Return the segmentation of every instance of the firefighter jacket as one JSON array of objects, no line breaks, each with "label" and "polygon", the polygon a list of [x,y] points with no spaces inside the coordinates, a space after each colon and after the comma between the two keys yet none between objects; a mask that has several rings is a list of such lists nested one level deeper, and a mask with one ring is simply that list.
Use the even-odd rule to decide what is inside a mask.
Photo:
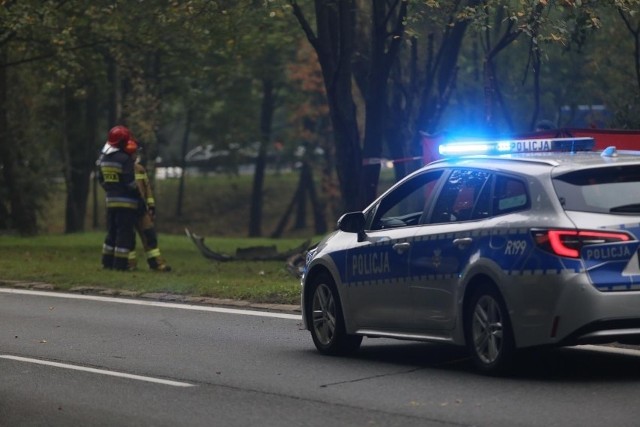
[{"label": "firefighter jacket", "polygon": [[135,181],[134,160],[130,155],[119,149],[105,145],[97,163],[98,167],[98,178],[99,182],[106,192],[106,208],[125,208],[138,209],[141,201]]},{"label": "firefighter jacket", "polygon": [[135,177],[136,183],[138,190],[147,209],[155,209],[155,202],[150,182],[148,176],[144,167],[139,163],[135,163]]}]

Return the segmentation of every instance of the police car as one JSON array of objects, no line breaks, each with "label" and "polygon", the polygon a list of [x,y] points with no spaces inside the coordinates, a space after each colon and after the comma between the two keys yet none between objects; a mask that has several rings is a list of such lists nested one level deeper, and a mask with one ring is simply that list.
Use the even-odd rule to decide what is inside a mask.
[{"label": "police car", "polygon": [[304,323],[320,353],[336,355],[357,351],[364,337],[380,337],[448,343],[467,347],[476,366],[486,373],[500,373],[510,366],[517,351],[526,348],[615,342],[640,344],[640,154],[618,151],[613,146],[601,152],[592,151],[595,142],[590,137],[517,141],[469,142],[440,146],[440,153],[447,158],[433,162],[394,185],[362,212],[349,212],[340,218],[337,229],[307,254],[301,297]]}]

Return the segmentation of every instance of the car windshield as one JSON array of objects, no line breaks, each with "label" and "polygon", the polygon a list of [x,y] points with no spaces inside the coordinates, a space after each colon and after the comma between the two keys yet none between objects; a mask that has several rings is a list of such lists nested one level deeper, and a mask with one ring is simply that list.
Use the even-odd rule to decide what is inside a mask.
[{"label": "car windshield", "polygon": [[557,194],[565,210],[569,210],[598,213],[629,214],[640,214],[640,164],[631,166],[617,166],[577,171],[562,175],[554,179],[554,186]]}]

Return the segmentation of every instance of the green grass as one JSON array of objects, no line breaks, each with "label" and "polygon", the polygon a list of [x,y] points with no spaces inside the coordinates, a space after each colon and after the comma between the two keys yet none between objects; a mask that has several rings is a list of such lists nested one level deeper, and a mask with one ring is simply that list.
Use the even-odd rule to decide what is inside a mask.
[{"label": "green grass", "polygon": [[[0,236],[0,280],[13,280],[43,282],[54,285],[57,290],[66,290],[80,286],[103,287],[118,290],[142,293],[163,292],[184,295],[237,299],[260,303],[280,303],[295,304],[299,302],[299,281],[287,272],[283,261],[244,261],[216,262],[205,259],[186,235],[160,235],[160,247],[165,257],[174,270],[169,273],[160,273],[148,270],[138,249],[139,266],[136,272],[119,272],[103,270],[100,263],[101,248],[104,233],[91,233],[60,235],[48,235],[26,238],[7,236]],[[280,239],[276,241],[267,239],[228,238],[206,238],[207,246],[219,252],[234,254],[236,248],[272,244],[277,244],[278,250],[283,251],[299,245],[303,239]]]},{"label": "green grass", "polygon": [[[138,242],[138,271],[126,273],[102,270],[100,260],[105,218],[102,188],[97,191],[98,226],[93,227],[93,202],[89,200],[85,226],[87,233],[64,235],[64,202],[66,198],[63,185],[57,187],[41,218],[42,235],[30,239],[0,234],[0,282],[14,280],[50,283],[60,290],[68,290],[75,287],[100,287],[137,293],[159,292],[183,295],[234,299],[260,303],[284,303],[297,304],[299,300],[299,281],[287,272],[283,261],[215,262],[204,258],[184,232],[185,227],[204,237],[206,245],[215,251],[234,254],[237,248],[274,244],[282,251],[298,246],[305,240],[318,241],[320,236],[313,237],[314,231],[311,206],[306,207],[307,223],[305,227],[293,229],[295,211],[282,239],[247,239],[252,179],[250,175],[235,176],[219,175],[194,177],[187,175],[181,216],[176,215],[177,196],[179,181],[175,179],[159,180],[155,182],[160,249],[174,271],[164,274],[148,270]],[[264,185],[262,234],[267,237],[276,227],[296,191],[299,177],[297,173],[266,174]],[[386,170],[381,181],[380,192],[390,185],[393,177],[390,170]],[[338,213],[327,212],[329,231],[334,227]],[[323,200],[326,206],[332,205]]]}]

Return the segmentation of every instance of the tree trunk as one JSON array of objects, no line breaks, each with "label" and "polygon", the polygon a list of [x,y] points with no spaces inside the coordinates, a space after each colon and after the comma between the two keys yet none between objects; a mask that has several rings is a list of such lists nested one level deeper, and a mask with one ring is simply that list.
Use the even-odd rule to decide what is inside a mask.
[{"label": "tree trunk", "polygon": [[116,126],[121,118],[121,99],[122,97],[118,67],[115,61],[111,56],[107,55],[105,59],[107,71],[107,77],[109,85],[109,90],[107,114],[108,127]]},{"label": "tree trunk", "polygon": [[307,189],[309,193],[309,197],[311,204],[313,212],[314,220],[314,228],[315,234],[321,235],[327,233],[327,227],[325,214],[324,207],[320,202],[317,196],[313,175],[313,170],[310,164],[307,171],[308,176],[307,176],[306,180],[308,184]]},{"label": "tree trunk", "polygon": [[313,188],[313,181],[309,159],[304,159],[301,166],[300,172],[300,176],[297,194],[297,204],[296,219],[294,223],[294,229],[299,230],[306,228],[307,204],[307,196],[306,198],[307,189]]},{"label": "tree trunk", "polygon": [[484,120],[486,128],[491,132],[495,129],[495,124],[493,110],[494,112],[495,98],[494,93],[495,91],[494,86],[495,84],[492,64],[490,59],[486,59],[484,63]]},{"label": "tree trunk", "polygon": [[7,75],[5,66],[6,60],[6,55],[2,46],[0,46],[0,158],[2,174],[0,181],[5,189],[5,191],[0,192],[0,228],[5,229],[11,227],[10,212],[10,204],[9,195],[11,191],[10,187],[12,171],[9,169],[13,166],[10,160],[10,151],[7,111]]},{"label": "tree trunk", "polygon": [[20,183],[20,179],[25,179],[24,174],[19,174],[19,163],[20,155],[19,151],[20,144],[13,141],[9,132],[8,109],[8,77],[6,69],[6,52],[0,47],[0,159],[4,185],[7,198],[8,209],[2,209],[9,212],[8,226],[16,230],[22,235],[32,235],[37,234],[37,218],[35,205],[31,207],[28,199],[29,195],[24,193],[24,188]]},{"label": "tree trunk", "polygon": [[301,230],[306,228],[307,204],[307,200],[305,188],[310,185],[309,180],[309,174],[310,166],[308,161],[304,161],[301,167],[299,184],[299,188],[297,201],[296,218],[294,222],[294,230]]},{"label": "tree trunk", "polygon": [[393,58],[387,58],[385,50],[385,43],[387,35],[386,16],[386,3],[372,0],[371,43],[371,60],[366,69],[367,74],[366,85],[362,90],[365,98],[365,131],[363,145],[363,173],[361,190],[362,200],[361,205],[364,207],[374,200],[376,196],[380,170],[380,159],[382,155],[383,139],[387,116],[387,84],[390,67],[389,61],[393,61]]},{"label": "tree trunk", "polygon": [[[104,58],[107,74],[108,91],[107,102],[107,127],[110,128],[118,124],[121,118],[122,104],[121,100],[122,96],[118,68],[114,59],[108,53],[104,53]],[[94,175],[92,196],[93,200],[93,216],[92,220],[94,229],[97,229],[99,225],[98,203],[99,185],[96,173]],[[96,126],[96,132],[98,131]]]},{"label": "tree trunk", "polygon": [[308,193],[313,212],[314,220],[314,230],[316,234],[321,235],[327,233],[327,228],[325,212],[325,207],[318,198],[316,193],[312,167],[308,159],[304,159],[300,170],[298,183],[296,190],[292,199],[271,236],[273,238],[277,238],[281,237],[288,222],[289,218],[295,207],[297,207],[296,217],[294,229],[304,229],[306,226],[306,193]]},{"label": "tree trunk", "polygon": [[299,184],[295,193],[282,216],[275,229],[270,236],[272,238],[281,238],[289,219],[291,214],[293,210],[297,203],[298,198],[302,196],[302,192],[301,187]]},{"label": "tree trunk", "polygon": [[[425,70],[426,80],[418,102],[418,110],[414,128],[429,133],[435,132],[443,112],[448,102],[450,92],[455,84],[457,64],[462,43],[468,25],[467,21],[457,22],[448,28],[436,53],[435,51],[433,35],[428,38],[426,47],[427,55]],[[421,133],[416,131],[413,138],[412,147],[416,149],[421,146]]]},{"label": "tree trunk", "polygon": [[176,217],[181,217],[185,190],[186,160],[186,156],[188,152],[188,148],[193,116],[193,110],[191,106],[187,107],[185,126],[182,143],[180,163],[181,171],[177,198],[176,211]]},{"label": "tree trunk", "polygon": [[[93,85],[89,81],[86,86],[88,95],[84,102],[72,99],[68,101],[66,110],[68,114],[65,118],[65,128],[70,130],[63,137],[68,139],[65,148],[67,152],[64,156],[65,164],[63,166],[67,192],[65,216],[65,233],[84,232],[87,205],[89,194],[91,173],[94,169],[96,153],[96,134],[98,123],[98,104],[97,95]],[[74,128],[73,123],[78,124]]]},{"label": "tree trunk", "polygon": [[418,76],[417,38],[410,38],[410,58],[407,65],[408,71],[408,78],[405,89],[402,83],[402,67],[399,62],[395,63],[392,70],[393,76],[391,80],[389,103],[389,119],[385,130],[387,147],[391,158],[394,159],[394,176],[396,182],[418,168],[422,163],[422,146],[415,147],[411,146],[411,112],[415,110],[416,95],[419,91]]},{"label": "tree trunk", "polygon": [[368,76],[366,86],[363,91],[365,98],[365,132],[363,146],[363,170],[361,192],[361,202],[362,208],[372,202],[377,196],[377,190],[381,166],[379,160],[382,156],[383,141],[389,118],[389,105],[388,82],[392,67],[397,58],[404,31],[404,25],[408,2],[397,2],[393,4],[372,0],[371,47],[371,60],[366,70]]},{"label": "tree trunk", "polygon": [[329,2],[322,0],[315,0],[315,10],[317,37],[314,33],[296,2],[292,0],[293,12],[306,34],[308,39],[316,51],[321,67],[326,91],[336,147],[336,167],[341,193],[343,207],[342,211],[353,211],[362,209],[360,189],[362,166],[362,157],[356,115],[356,108],[352,93],[352,62],[356,8],[354,0],[347,0],[336,2]]},{"label": "tree trunk", "polygon": [[532,69],[533,73],[533,78],[534,80],[533,85],[534,107],[530,124],[529,129],[535,130],[539,115],[540,111],[540,100],[541,96],[540,81],[540,75],[542,70],[540,54],[538,50],[531,53],[533,56],[533,65]]},{"label": "tree trunk", "polygon": [[273,80],[269,78],[262,79],[263,96],[261,110],[260,128],[261,134],[258,156],[256,160],[251,200],[249,231],[249,237],[257,237],[261,236],[262,209],[262,196],[266,163],[266,158],[267,148],[271,139],[271,131],[273,115],[275,107],[275,101]]}]

